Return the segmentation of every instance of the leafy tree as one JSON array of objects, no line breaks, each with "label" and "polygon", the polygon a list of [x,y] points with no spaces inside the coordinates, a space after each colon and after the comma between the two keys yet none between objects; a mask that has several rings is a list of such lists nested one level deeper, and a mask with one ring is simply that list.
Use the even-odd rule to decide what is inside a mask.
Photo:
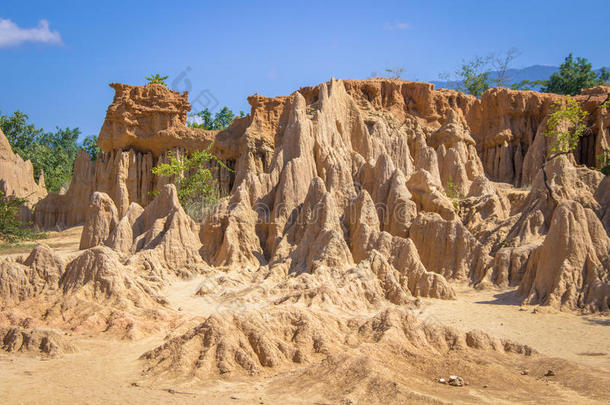
[{"label": "leafy tree", "polygon": [[406,70],[402,67],[397,67],[395,68],[386,68],[385,71],[389,74],[388,76],[392,79],[401,79],[402,75],[405,71]]},{"label": "leafy tree", "polygon": [[479,97],[492,85],[490,83],[489,72],[485,71],[488,66],[490,58],[476,57],[472,60],[463,62],[459,70],[455,71],[458,78],[457,90],[463,92]]},{"label": "leafy tree", "polygon": [[578,145],[579,140],[584,134],[586,130],[586,120],[588,113],[582,109],[577,100],[568,96],[565,100],[559,100],[552,104],[552,111],[547,119],[545,136],[552,138],[552,143],[542,168],[546,188],[551,199],[557,204],[557,199],[553,196],[553,191],[548,181],[545,169],[547,164],[557,157],[571,153]]},{"label": "leafy tree", "polygon": [[188,125],[193,128],[212,129],[214,125],[214,121],[211,112],[206,107],[205,109],[197,113],[192,114],[193,117],[198,117],[201,121],[201,123],[193,122],[189,122]]},{"label": "leafy tree", "polygon": [[17,219],[20,207],[28,201],[24,198],[8,197],[0,190],[0,239],[10,243],[14,243],[26,239],[38,239],[46,236],[46,234],[34,232],[30,226],[32,224],[22,222]]},{"label": "leafy tree", "polygon": [[36,128],[33,124],[28,123],[29,116],[21,111],[16,111],[10,116],[0,114],[0,127],[7,138],[14,152],[18,154],[25,159],[31,149],[31,145],[40,137],[44,130]]},{"label": "leafy tree", "polygon": [[516,90],[534,90],[543,86],[547,84],[547,80],[529,80],[525,79],[517,83],[513,83],[510,87],[511,89]]},{"label": "leafy tree", "polygon": [[225,106],[215,115],[214,122],[214,129],[221,130],[226,129],[235,117],[234,113],[227,107]]},{"label": "leafy tree", "polygon": [[558,72],[552,74],[545,86],[541,90],[545,92],[569,95],[576,95],[583,89],[606,83],[610,80],[610,73],[603,67],[598,75],[592,69],[591,63],[585,58],[577,57],[575,61],[571,52],[561,65]]},{"label": "leafy tree", "polygon": [[91,135],[86,137],[83,141],[82,149],[86,151],[89,155],[91,158],[91,160],[96,160],[97,156],[101,151],[97,143],[98,137],[95,135]]},{"label": "leafy tree", "polygon": [[201,121],[201,123],[191,122],[188,123],[189,127],[195,128],[199,128],[211,130],[221,130],[226,129],[235,117],[234,113],[229,108],[225,106],[220,111],[215,114],[213,119],[211,112],[207,108],[199,112],[191,115],[194,117],[198,117]]},{"label": "leafy tree", "polygon": [[210,169],[210,163],[215,163],[230,171],[230,169],[223,162],[210,152],[213,143],[204,150],[194,152],[189,156],[177,156],[169,152],[168,154],[169,162],[160,164],[152,169],[153,174],[162,177],[166,177],[175,183],[177,187],[179,201],[190,216],[197,220],[203,220],[208,211],[213,205],[217,203],[220,197],[217,184]]},{"label": "leafy tree", "polygon": [[149,84],[151,83],[155,83],[160,84],[164,86],[167,86],[165,82],[165,80],[169,77],[167,76],[161,76],[160,74],[156,73],[156,74],[148,76],[145,77]]}]

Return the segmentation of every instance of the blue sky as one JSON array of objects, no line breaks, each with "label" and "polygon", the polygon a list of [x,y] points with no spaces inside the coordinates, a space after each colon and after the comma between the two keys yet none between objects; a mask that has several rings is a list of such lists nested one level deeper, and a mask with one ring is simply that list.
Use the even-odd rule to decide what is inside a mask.
[{"label": "blue sky", "polygon": [[[523,67],[535,64],[559,65],[569,52],[589,58],[594,67],[610,66],[610,24],[606,23],[610,7],[607,1],[495,1],[313,1],[301,2],[279,1],[153,1],[139,2],[124,0],[91,3],[84,1],[3,1],[0,8],[0,109],[4,114],[19,110],[26,112],[37,126],[52,130],[56,127],[80,127],[84,135],[98,133],[114,93],[107,83],[145,84],[144,76],[158,72],[169,76],[169,86],[184,71],[191,88],[191,98],[206,90],[222,105],[227,105],[236,112],[250,109],[245,98],[254,93],[268,96],[287,95],[300,87],[320,83],[333,77],[361,79],[390,67],[404,66],[406,79],[437,80],[440,73],[453,71],[463,59],[518,47],[521,53],[513,66]],[[188,86],[185,79],[174,84],[181,90]]]}]

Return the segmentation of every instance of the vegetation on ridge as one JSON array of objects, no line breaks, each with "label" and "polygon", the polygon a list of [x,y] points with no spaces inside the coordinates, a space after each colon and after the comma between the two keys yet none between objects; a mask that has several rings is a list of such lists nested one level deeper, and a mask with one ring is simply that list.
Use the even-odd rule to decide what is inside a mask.
[{"label": "vegetation on ridge", "polygon": [[[509,75],[510,66],[518,56],[518,51],[514,48],[499,57],[491,55],[486,57],[477,56],[469,60],[464,60],[454,75],[455,85],[456,90],[479,97],[488,89],[492,87],[508,87],[515,90],[531,90],[538,89],[542,92],[570,95],[577,95],[583,89],[605,84],[610,81],[610,73],[604,67],[597,73],[593,71],[591,63],[585,58],[577,57],[575,60],[571,52],[560,66],[558,72],[554,73],[546,80],[523,80],[519,82],[514,82],[514,78]],[[445,80],[451,80],[450,74],[444,74],[440,77]]]},{"label": "vegetation on ridge", "polygon": [[148,82],[148,84],[155,83],[160,84],[167,87],[166,83],[165,82],[169,76],[162,76],[158,73],[156,73],[156,74],[144,77]]}]

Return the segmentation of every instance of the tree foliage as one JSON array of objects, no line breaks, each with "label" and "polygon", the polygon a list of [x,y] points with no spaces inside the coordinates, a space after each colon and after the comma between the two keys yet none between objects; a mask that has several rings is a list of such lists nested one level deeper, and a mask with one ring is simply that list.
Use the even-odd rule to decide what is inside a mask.
[{"label": "tree foliage", "polygon": [[91,135],[86,137],[83,141],[83,143],[82,148],[88,153],[91,158],[91,160],[96,160],[98,155],[101,151],[97,143],[98,137],[95,135]]},{"label": "tree foliage", "polygon": [[599,74],[593,71],[591,63],[585,58],[577,57],[575,61],[571,52],[561,65],[558,72],[554,73],[545,84],[541,91],[545,92],[569,95],[574,95],[579,94],[581,90],[603,84],[610,80],[610,73],[603,67]]},{"label": "tree foliage", "polygon": [[46,236],[42,233],[34,232],[31,228],[31,224],[22,222],[17,219],[20,207],[28,201],[24,198],[10,197],[5,195],[1,190],[0,192],[0,240],[12,243],[28,239],[36,239]]},{"label": "tree foliage", "polygon": [[208,209],[218,202],[220,196],[217,183],[210,169],[211,164],[217,164],[225,169],[230,170],[226,165],[213,154],[210,151],[213,146],[212,143],[209,147],[201,151],[195,151],[189,156],[177,156],[170,152],[168,154],[169,162],[159,164],[152,169],[153,174],[162,177],[166,177],[175,183],[177,187],[179,201],[190,216],[197,220],[203,220]]},{"label": "tree foliage", "polygon": [[559,100],[553,103],[546,125],[545,136],[552,138],[553,142],[548,152],[542,168],[544,183],[549,196],[554,203],[558,205],[558,201],[554,194],[546,172],[546,165],[554,159],[562,155],[568,154],[578,146],[579,139],[586,132],[586,120],[588,113],[581,108],[577,100],[568,96],[565,100]]},{"label": "tree foliage", "polygon": [[[189,127],[206,129],[211,130],[221,130],[226,129],[235,117],[234,113],[229,108],[225,106],[212,117],[212,113],[207,108],[197,113],[190,115],[196,118],[200,123],[192,121],[188,123]],[[244,112],[240,112],[241,115]]]},{"label": "tree foliage", "polygon": [[165,82],[165,80],[167,80],[169,76],[162,76],[158,73],[156,73],[156,74],[148,76],[145,77],[149,84],[154,83],[160,84],[164,86],[167,86]]},{"label": "tree foliage", "polygon": [[62,187],[67,187],[71,180],[74,162],[80,148],[77,142],[81,133],[78,128],[57,128],[56,132],[46,132],[28,122],[28,115],[18,111],[9,116],[0,114],[0,128],[6,136],[14,152],[18,154],[22,159],[31,161],[34,169],[34,175],[36,179],[44,172],[46,186],[49,191],[58,192]]},{"label": "tree foliage", "polygon": [[588,113],[581,108],[577,100],[568,96],[565,100],[559,100],[553,103],[552,108],[546,123],[547,128],[544,134],[548,137],[553,138],[553,143],[550,150],[553,154],[565,154],[575,149],[578,145],[579,140],[586,130],[586,120]]}]

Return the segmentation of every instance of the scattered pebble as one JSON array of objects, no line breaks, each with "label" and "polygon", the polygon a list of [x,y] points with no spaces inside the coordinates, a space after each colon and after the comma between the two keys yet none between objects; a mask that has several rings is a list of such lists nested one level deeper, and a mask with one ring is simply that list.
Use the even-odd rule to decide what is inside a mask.
[{"label": "scattered pebble", "polygon": [[459,387],[467,385],[467,384],[462,377],[452,375],[447,379],[443,378],[439,378],[438,377],[437,382],[444,384],[448,384],[452,386],[457,386]]},{"label": "scattered pebble", "polygon": [[231,399],[236,400],[238,399],[238,397],[233,395],[233,396],[230,397]]},{"label": "scattered pebble", "polygon": [[522,372],[521,370],[521,375],[528,375],[529,373],[529,371],[527,370],[523,370]]},{"label": "scattered pebble", "polygon": [[463,378],[458,376],[450,376],[449,381],[449,385],[453,386],[457,386],[460,387],[466,385],[466,384]]},{"label": "scattered pebble", "polygon": [[545,374],[546,377],[554,376],[556,375],[553,370],[551,370],[549,369]]}]

